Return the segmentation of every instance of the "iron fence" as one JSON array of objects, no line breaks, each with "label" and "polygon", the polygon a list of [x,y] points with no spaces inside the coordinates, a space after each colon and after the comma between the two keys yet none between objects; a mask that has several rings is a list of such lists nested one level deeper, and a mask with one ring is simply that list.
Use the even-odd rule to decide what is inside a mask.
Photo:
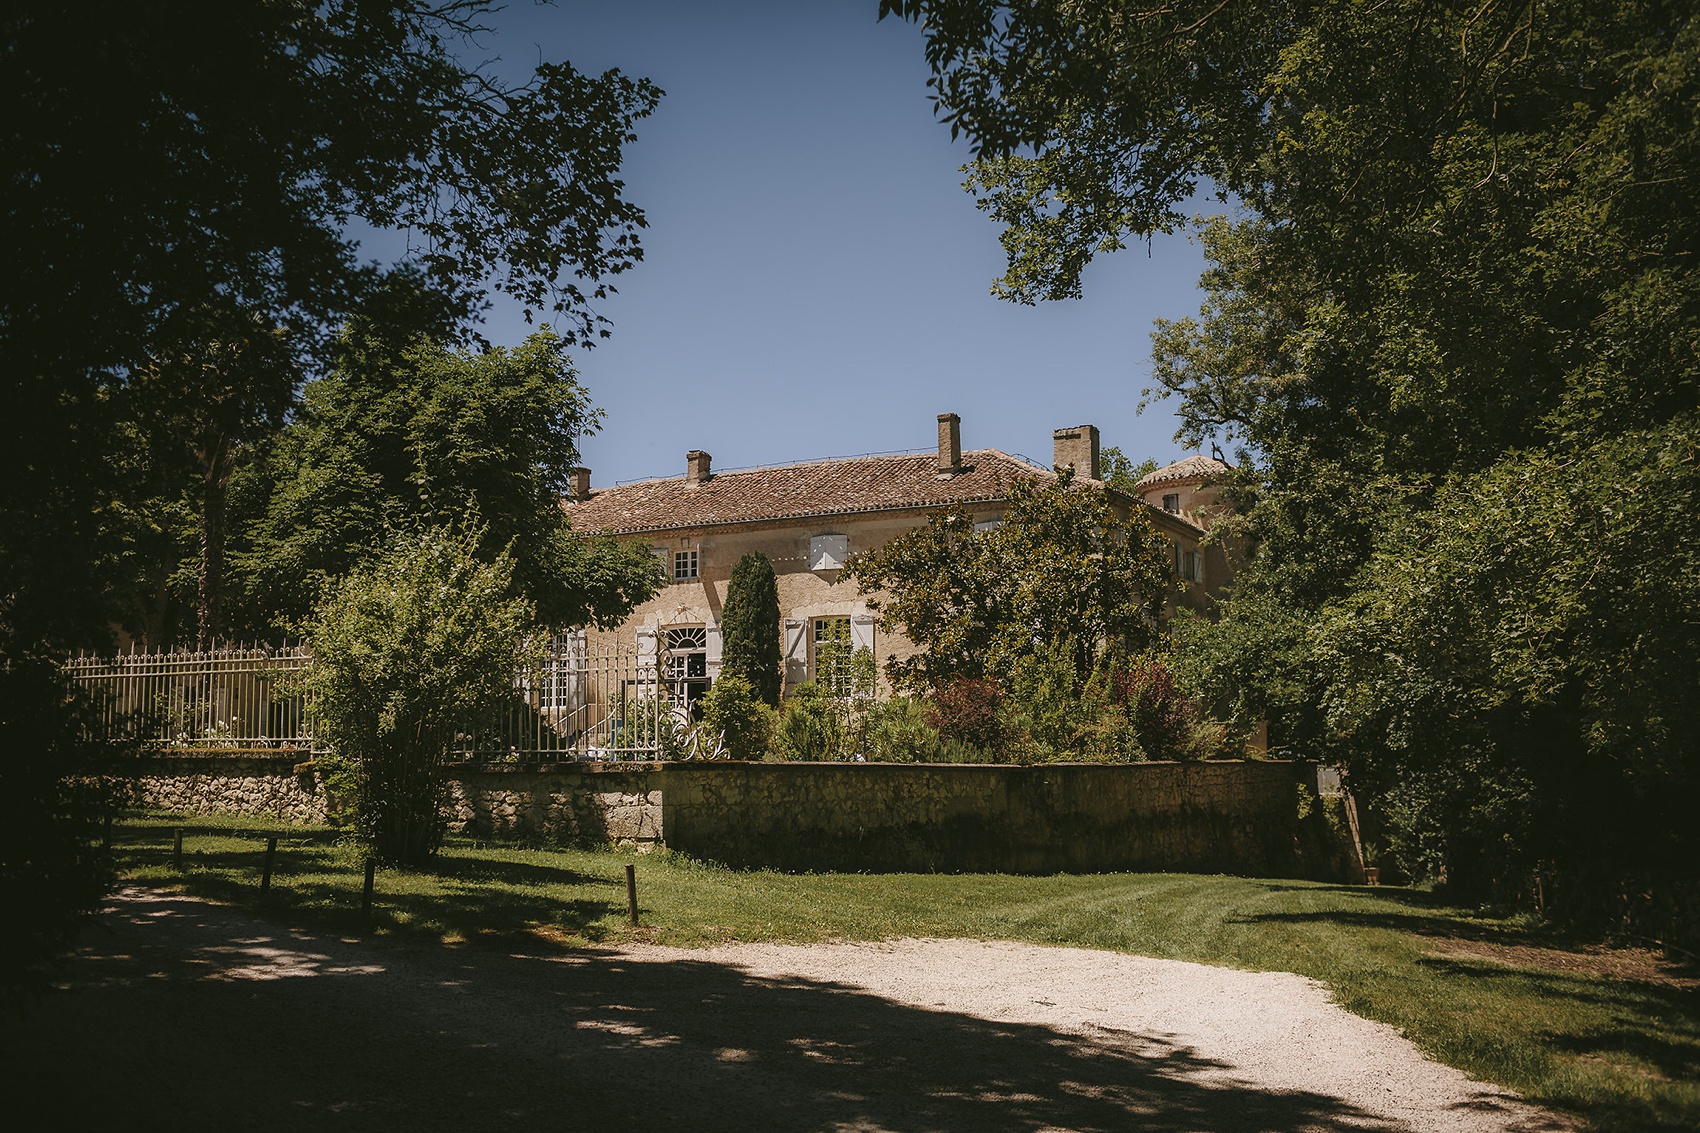
[{"label": "iron fence", "polygon": [[72,679],[91,694],[101,739],[129,735],[145,743],[186,747],[224,747],[311,746],[310,710],[298,679],[313,658],[301,645],[271,646],[223,646],[205,651],[129,652],[110,657],[80,655],[69,660],[67,670]]},{"label": "iron fence", "polygon": [[[555,638],[545,650],[541,665],[515,675],[512,698],[494,721],[456,736],[452,754],[462,759],[524,763],[544,761],[719,758],[725,755],[720,737],[694,719],[691,704],[696,689],[660,657],[639,647],[587,642],[582,632]],[[133,737],[149,745],[192,749],[275,747],[327,751],[315,738],[313,707],[302,679],[315,660],[305,645],[255,646],[195,651],[131,652],[109,657],[81,655],[68,661],[67,672],[94,700],[99,738]]]}]

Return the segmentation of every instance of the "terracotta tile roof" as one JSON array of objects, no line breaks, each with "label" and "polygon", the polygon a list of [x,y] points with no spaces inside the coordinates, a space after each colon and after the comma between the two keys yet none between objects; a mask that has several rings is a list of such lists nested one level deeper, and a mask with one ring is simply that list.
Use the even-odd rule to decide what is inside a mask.
[{"label": "terracotta tile roof", "polygon": [[1221,475],[1230,471],[1229,466],[1215,459],[1195,454],[1156,470],[1141,478],[1135,485],[1136,492],[1159,485],[1177,484]]},{"label": "terracotta tile roof", "polygon": [[683,477],[644,481],[593,492],[588,500],[566,504],[573,528],[586,532],[606,530],[615,534],[892,510],[937,508],[955,504],[1000,502],[1007,499],[1008,485],[1017,478],[1052,478],[1055,474],[993,448],[963,453],[964,471],[946,480],[937,478],[935,453],[848,458],[765,468],[714,473],[708,481],[691,487]]}]

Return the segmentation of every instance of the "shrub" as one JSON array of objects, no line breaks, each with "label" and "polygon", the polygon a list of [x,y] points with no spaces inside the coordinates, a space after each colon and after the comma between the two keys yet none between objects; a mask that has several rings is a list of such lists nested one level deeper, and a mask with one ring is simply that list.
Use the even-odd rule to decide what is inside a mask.
[{"label": "shrub", "polygon": [[1018,763],[1061,759],[1103,762],[1193,759],[1219,755],[1227,748],[1225,728],[1204,716],[1196,702],[1182,691],[1163,659],[1147,654],[1129,658],[1100,657],[1083,686],[1076,688],[1075,665],[1068,650],[1060,644],[1036,650],[1017,667],[1014,680],[999,712],[1004,729],[1001,757]]},{"label": "shrub", "polygon": [[811,683],[800,686],[787,697],[779,718],[777,744],[782,757],[795,760],[820,761],[843,759],[853,754],[853,745],[842,704],[819,685]]},{"label": "shrub", "polygon": [[98,718],[87,696],[74,689],[61,671],[62,657],[9,653],[0,629],[0,789],[14,808],[0,829],[0,897],[12,927],[0,936],[0,996],[39,987],[50,977],[50,959],[69,945],[83,918],[94,911],[114,880],[111,855],[102,845],[102,823],[126,800],[118,760],[135,750],[91,741]]},{"label": "shrub", "polygon": [[1145,654],[1114,665],[1108,672],[1110,700],[1120,704],[1144,758],[1167,760],[1202,759],[1228,754],[1229,746],[1226,729],[1206,716],[1197,702],[1180,689],[1169,666],[1158,656]]},{"label": "shrub", "polygon": [[947,741],[954,740],[993,755],[1002,753],[1008,739],[1006,724],[1000,713],[1005,697],[1003,687],[990,677],[959,680],[929,694],[927,698],[927,721]]},{"label": "shrub", "polygon": [[511,596],[513,562],[504,554],[487,564],[474,557],[477,537],[434,531],[398,539],[371,565],[348,576],[319,604],[309,625],[309,640],[317,661],[305,678],[313,697],[319,736],[333,747],[332,783],[352,797],[356,830],[381,860],[418,865],[437,851],[445,828],[442,767],[456,733],[470,730],[511,699],[515,673],[539,658],[526,645],[533,618],[530,604]]},{"label": "shrub", "polygon": [[861,733],[861,752],[869,762],[942,762],[945,748],[936,729],[929,723],[927,707],[916,699],[898,696],[869,708],[863,718]]},{"label": "shrub", "polygon": [[721,736],[726,750],[736,759],[761,759],[769,749],[777,722],[776,712],[760,699],[754,684],[742,676],[723,673],[701,700],[702,726]]},{"label": "shrub", "polygon": [[1007,735],[1014,739],[1023,753],[1018,762],[1031,762],[1073,753],[1078,748],[1081,735],[1094,719],[1077,692],[1076,665],[1070,648],[1060,641],[1045,648],[1038,648],[1018,663],[1002,711]]}]

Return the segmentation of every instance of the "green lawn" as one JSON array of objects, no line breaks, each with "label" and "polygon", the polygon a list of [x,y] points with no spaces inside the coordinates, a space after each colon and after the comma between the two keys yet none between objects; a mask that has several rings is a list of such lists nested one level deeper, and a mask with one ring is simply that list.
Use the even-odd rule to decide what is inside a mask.
[{"label": "green lawn", "polygon": [[[453,839],[429,871],[379,871],[371,925],[360,916],[360,851],[329,828],[269,827],[254,819],[134,815],[115,830],[114,843],[122,873],[136,882],[248,905],[257,904],[264,838],[281,837],[269,907],[286,919],[343,931],[413,934],[453,941],[524,939],[531,948],[644,941],[687,946],[730,940],[795,942],[915,936],[987,938],[1104,949],[1253,969],[1297,972],[1327,983],[1348,1010],[1400,1027],[1424,1052],[1471,1074],[1581,1115],[1598,1130],[1691,1130],[1700,1124],[1700,972],[1675,968],[1650,952],[1585,947],[1547,935],[1536,925],[1452,906],[1415,890],[1178,874],[1025,877],[998,875],[801,875],[732,871],[673,855],[520,848]],[[636,865],[642,925],[627,924],[623,868]],[[172,865],[172,828],[186,828],[183,869]]]}]

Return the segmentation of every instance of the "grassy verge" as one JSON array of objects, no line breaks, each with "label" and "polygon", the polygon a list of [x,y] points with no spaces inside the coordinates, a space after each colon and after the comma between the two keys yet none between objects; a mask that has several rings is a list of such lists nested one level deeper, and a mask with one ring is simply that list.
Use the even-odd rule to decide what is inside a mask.
[{"label": "grassy verge", "polygon": [[[114,831],[120,869],[135,882],[247,905],[257,904],[264,838],[273,833],[281,839],[268,908],[281,917],[335,931],[404,934],[454,942],[485,940],[553,947],[645,941],[688,946],[734,940],[798,942],[914,936],[985,938],[1102,949],[1260,970],[1295,971],[1329,984],[1345,1008],[1400,1028],[1427,1054],[1473,1075],[1582,1115],[1593,1128],[1612,1130],[1700,1129],[1700,972],[1675,968],[1650,952],[1589,947],[1549,937],[1533,925],[1458,908],[1411,890],[1177,874],[1024,877],[997,875],[801,875],[730,871],[663,852],[647,856],[450,841],[437,864],[425,871],[380,871],[371,924],[359,915],[362,863],[359,850],[326,828],[268,827],[254,819],[137,815]],[[626,924],[624,865],[636,863],[642,928]],[[172,864],[172,828],[187,829],[183,868]]]}]

